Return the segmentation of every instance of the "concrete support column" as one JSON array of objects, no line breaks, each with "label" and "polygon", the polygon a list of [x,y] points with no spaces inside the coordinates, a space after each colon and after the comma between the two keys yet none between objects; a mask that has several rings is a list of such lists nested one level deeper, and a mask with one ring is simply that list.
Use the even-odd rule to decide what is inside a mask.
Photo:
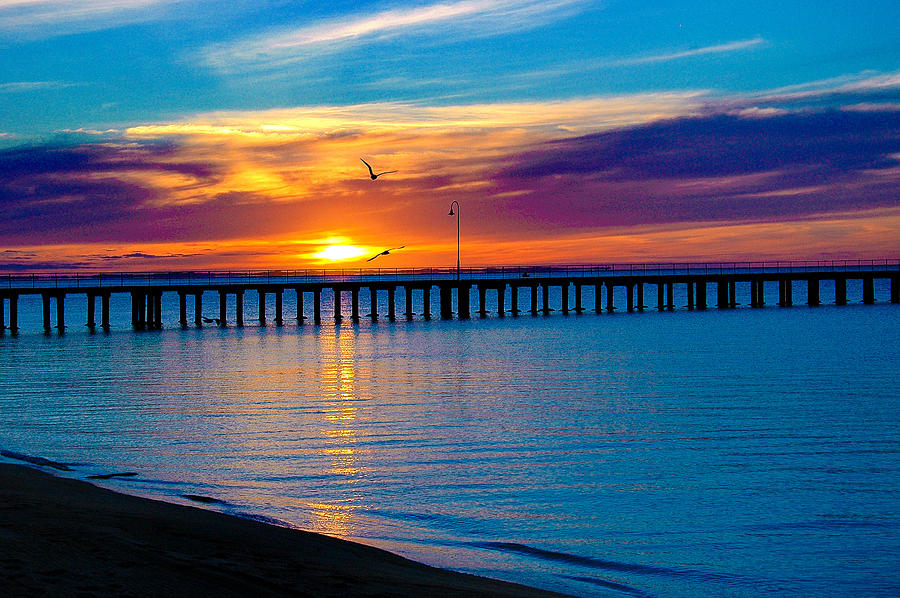
[{"label": "concrete support column", "polygon": [[598,314],[602,312],[602,283],[597,282],[594,286],[595,301],[594,310]]},{"label": "concrete support column", "polygon": [[736,295],[736,282],[732,281],[728,283],[729,295],[729,308],[737,308]]},{"label": "concrete support column", "polygon": [[471,290],[471,284],[463,284],[457,288],[458,318],[463,319],[469,319],[471,316],[470,300]]},{"label": "concrete support column", "polygon": [[155,303],[154,296],[149,292],[145,295],[146,309],[146,327],[153,330],[155,322]]},{"label": "concrete support column", "polygon": [[778,293],[779,297],[778,300],[777,305],[782,307],[785,306],[786,298],[786,287],[784,279],[778,279]]},{"label": "concrete support column", "polygon": [[333,288],[334,302],[334,318],[335,322],[340,322],[343,320],[342,311],[342,305],[341,288]]},{"label": "concrete support column", "polygon": [[387,288],[388,294],[388,318],[390,322],[394,322],[396,318],[396,309],[395,302],[396,287],[392,285]]},{"label": "concrete support column", "polygon": [[750,287],[751,303],[751,307],[759,307],[758,298],[758,288],[759,282],[755,280],[751,280]]},{"label": "concrete support column", "polygon": [[321,324],[321,296],[322,288],[314,288],[313,291],[313,312],[314,310],[313,318],[314,324],[317,325]]},{"label": "concrete support column", "polygon": [[186,328],[188,323],[187,322],[187,301],[186,297],[187,295],[185,291],[178,291],[179,299],[179,322],[182,328]]},{"label": "concrete support column", "polygon": [[863,304],[872,304],[875,302],[874,295],[874,281],[873,276],[865,276],[863,279]]},{"label": "concrete support column", "polygon": [[847,281],[846,278],[839,278],[835,280],[835,301],[837,305],[846,305],[847,301],[846,289],[846,285]]},{"label": "concrete support column", "polygon": [[498,316],[501,317],[505,317],[505,309],[506,305],[505,300],[505,292],[506,288],[505,285],[502,285],[497,288],[497,294]]},{"label": "concrete support column", "polygon": [[57,327],[60,333],[64,332],[65,328],[65,317],[64,312],[65,296],[64,294],[60,294],[56,296],[57,318]]},{"label": "concrete support column", "polygon": [[668,311],[674,310],[674,282],[667,282],[666,285],[666,307]]},{"label": "concrete support column", "polygon": [[486,290],[483,285],[479,285],[477,290],[478,294],[479,308],[479,314],[481,318],[485,317],[487,313],[486,306]]},{"label": "concrete support column", "polygon": [[549,304],[549,283],[542,284],[542,313],[547,316],[551,310]]},{"label": "concrete support column", "polygon": [[[50,296],[47,294],[42,294],[42,311],[43,327],[45,332],[49,332],[51,328],[50,315]],[[135,297],[135,294],[132,295]]]},{"label": "concrete support column", "polygon": [[132,295],[133,321],[133,325],[136,329],[141,330],[145,329],[147,324],[146,297],[145,293],[141,292],[134,292]]},{"label": "concrete support column", "polygon": [[575,310],[577,314],[581,314],[583,312],[582,299],[582,285],[579,283],[575,283]]},{"label": "concrete support column", "polygon": [[757,299],[757,307],[765,307],[765,280],[760,280],[757,285],[758,298]]},{"label": "concrete support column", "polygon": [[154,323],[156,329],[162,329],[162,291],[158,291],[154,296],[155,307],[154,311],[155,315],[155,319]]},{"label": "concrete support column", "polygon": [[720,309],[726,308],[729,306],[728,297],[728,283],[722,279],[716,281],[716,306]]},{"label": "concrete support column", "polygon": [[244,290],[239,288],[236,292],[236,325],[239,327],[243,327],[244,323],[243,314],[243,302]]},{"label": "concrete support column", "polygon": [[786,306],[793,306],[793,292],[792,294],[793,286],[793,279],[786,279],[785,296],[785,302]]},{"label": "concrete support column", "polygon": [[808,287],[807,290],[808,299],[807,304],[811,306],[816,306],[820,305],[820,280],[815,278],[810,278],[807,282]]},{"label": "concrete support column", "polygon": [[630,283],[626,285],[626,291],[627,297],[626,304],[626,308],[628,312],[634,312],[634,283]]},{"label": "concrete support column", "polygon": [[641,282],[636,283],[637,301],[637,308],[639,312],[643,312],[645,308],[644,301],[644,284],[645,283]]},{"label": "concrete support column", "polygon": [[657,307],[659,311],[665,311],[665,284],[661,282],[657,282],[657,291],[658,305]]},{"label": "concrete support column", "polygon": [[426,286],[423,290],[423,316],[426,321],[431,319],[431,286]]},{"label": "concrete support column", "polygon": [[[453,314],[452,303],[452,288],[446,285],[442,285],[439,287],[440,301],[440,311],[442,319],[452,319]],[[460,296],[462,294],[460,290]]]},{"label": "concrete support column", "polygon": [[518,293],[519,287],[515,284],[510,285],[511,299],[511,312],[513,316],[517,316],[520,312],[519,305]]},{"label": "concrete support column", "polygon": [[266,292],[259,288],[258,293],[258,319],[260,326],[266,326]]},{"label": "concrete support column", "polygon": [[702,310],[707,309],[707,283],[705,280],[697,283],[697,309]]},{"label": "concrete support column", "polygon": [[18,330],[17,319],[17,308],[18,294],[13,294],[9,296],[9,329],[14,333]]},{"label": "concrete support column", "polygon": [[563,314],[568,315],[569,309],[569,282],[564,282],[561,286],[561,305]]},{"label": "concrete support column", "polygon": [[[92,293],[87,293],[87,327],[92,330],[96,327],[95,314],[95,295]],[[2,313],[2,309],[0,309],[0,314]],[[2,315],[0,315],[0,318],[2,318]]]},{"label": "concrete support column", "polygon": [[614,286],[612,281],[608,280],[606,283],[606,309],[608,313],[612,313],[614,310]]},{"label": "concrete support column", "polygon": [[377,290],[374,286],[369,288],[370,294],[370,317],[373,322],[378,320],[378,299]]},{"label": "concrete support column", "polygon": [[219,290],[219,325],[223,327],[227,326],[227,315],[226,311],[227,303],[227,294],[225,290]]},{"label": "concrete support column", "polygon": [[538,311],[538,287],[535,285],[530,285],[530,311],[533,316],[537,315]]},{"label": "concrete support column", "polygon": [[194,312],[194,321],[196,327],[202,327],[202,289],[194,294],[195,303]]},{"label": "concrete support column", "polygon": [[695,307],[695,285],[694,281],[688,281],[686,287],[687,285],[687,306],[689,310],[693,310]]}]

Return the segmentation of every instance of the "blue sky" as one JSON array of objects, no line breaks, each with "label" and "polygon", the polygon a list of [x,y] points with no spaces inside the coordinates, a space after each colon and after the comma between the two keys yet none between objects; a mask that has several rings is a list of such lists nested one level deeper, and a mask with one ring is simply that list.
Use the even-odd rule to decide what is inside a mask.
[{"label": "blue sky", "polygon": [[[7,164],[21,164],[23,147],[32,157],[59,147],[129,151],[133,144],[156,144],[150,154],[160,160],[162,146],[210,173],[254,166],[252,178],[282,180],[280,186],[229,186],[223,174],[202,199],[215,209],[223,198],[241,196],[243,202],[305,203],[308,209],[311,192],[285,164],[297,157],[301,138],[353,137],[345,146],[328,145],[347,165],[329,162],[332,184],[340,186],[360,152],[422,176],[416,185],[377,192],[408,206],[412,193],[493,184],[498,201],[480,206],[487,215],[506,205],[509,231],[523,233],[522,221],[546,223],[546,243],[578,233],[627,235],[626,222],[609,222],[614,231],[592,218],[552,224],[538,196],[561,192],[547,172],[545,189],[532,178],[528,190],[495,188],[504,173],[516,171],[517,155],[531,158],[547,144],[680,118],[768,118],[783,141],[786,114],[878,112],[886,115],[874,135],[884,137],[871,158],[886,177],[899,150],[896,114],[900,111],[900,2],[635,2],[578,0],[449,0],[354,2],[243,1],[229,3],[173,0],[0,0],[0,151],[6,152]],[[446,149],[444,158],[465,161],[451,139],[466,135],[496,136],[499,145],[482,149],[479,160],[496,160],[478,179],[426,181],[425,139]],[[184,201],[183,184],[144,173],[83,172],[120,190],[138,184],[140,196]],[[245,251],[259,251],[260,243],[346,238],[359,243],[362,231],[320,224],[289,231],[279,228],[249,242]],[[114,239],[87,230],[82,240],[66,234],[69,243],[119,243],[119,254],[161,254],[136,250],[134,243],[148,243],[148,233]],[[683,206],[659,217],[658,225],[694,231],[709,224],[696,214],[702,210]],[[226,127],[245,139],[231,148],[227,165],[222,156],[197,155],[196,147],[217,145],[208,135],[222,135]],[[0,190],[8,205],[28,201],[34,180]],[[870,207],[886,222],[898,204],[887,199],[881,183]],[[214,234],[215,223],[204,224],[192,240],[199,245],[243,236]],[[591,258],[584,250],[530,256],[544,262]],[[779,211],[791,223],[822,214],[795,206]],[[189,237],[158,222],[159,241],[190,242]],[[22,255],[41,254],[39,241],[5,239],[7,245],[23,245]],[[833,204],[835,178],[802,187],[816,188]],[[578,192],[569,180],[563,197],[598,193],[590,183]],[[699,257],[713,252],[708,245],[699,246],[681,257]],[[817,249],[817,254],[866,254],[861,250]],[[826,157],[851,150],[853,144],[824,149]],[[761,209],[757,220],[772,224],[771,206]],[[747,135],[765,135],[765,122],[753,130],[737,125]],[[751,192],[787,193],[783,187],[764,190],[755,182]],[[879,239],[871,251],[883,251],[894,239]],[[269,140],[247,146],[252,131]],[[674,135],[681,128],[660,126],[659,135]],[[790,156],[817,151],[813,141]],[[296,194],[272,193],[290,182]],[[650,167],[633,194],[655,175]],[[445,250],[430,245],[422,260]],[[518,204],[507,199],[529,195],[531,203]],[[845,218],[848,206],[828,206]],[[387,225],[383,221],[369,237],[378,237]],[[768,163],[760,176],[781,170]],[[670,137],[660,145],[677,152]],[[744,226],[752,219],[752,213],[733,226]],[[290,139],[269,134],[291,131]]]},{"label": "blue sky", "polygon": [[5,107],[0,114],[0,131],[26,136],[82,127],[97,128],[168,119],[195,112],[392,101],[414,101],[441,104],[566,98],[647,92],[702,91],[716,94],[770,90],[792,85],[893,72],[900,67],[900,4],[893,2],[662,2],[498,1],[329,3],[309,2],[169,2],[163,1],[47,2],[24,1],[0,2],[0,92]]}]

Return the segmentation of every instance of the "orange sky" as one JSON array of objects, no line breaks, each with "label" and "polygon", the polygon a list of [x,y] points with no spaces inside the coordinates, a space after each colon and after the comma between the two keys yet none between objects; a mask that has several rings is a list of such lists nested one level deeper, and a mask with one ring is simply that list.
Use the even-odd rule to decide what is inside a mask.
[{"label": "orange sky", "polygon": [[[748,115],[730,110],[710,111],[708,99],[686,94],[651,94],[565,101],[439,107],[389,103],[341,107],[199,114],[185,121],[142,125],[114,131],[77,131],[81,143],[19,150],[19,160],[40,165],[7,180],[7,188],[23,194],[22,206],[3,231],[6,262],[48,269],[72,266],[102,270],[412,267],[454,267],[458,218],[463,265],[849,258],[893,257],[900,242],[900,213],[895,192],[900,166],[878,146],[866,162],[832,165],[855,147],[846,134],[861,126],[881,126],[865,112],[843,111],[850,124],[836,126],[824,149],[816,138],[801,152],[792,147],[795,131],[821,126],[820,121],[788,120],[779,112]],[[741,138],[749,144],[772,129],[772,151],[786,154],[766,164],[769,145],[743,151]],[[738,141],[726,145],[709,140],[708,127]],[[398,170],[371,181],[361,157],[377,170]],[[384,249],[403,245],[404,249],[366,261]],[[455,217],[447,214],[453,200],[462,206]],[[825,166],[815,166],[818,151]]]}]

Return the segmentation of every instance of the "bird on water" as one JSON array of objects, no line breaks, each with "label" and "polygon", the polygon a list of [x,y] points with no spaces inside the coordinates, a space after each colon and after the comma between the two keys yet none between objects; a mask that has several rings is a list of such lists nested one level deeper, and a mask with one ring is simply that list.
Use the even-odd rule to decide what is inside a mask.
[{"label": "bird on water", "polygon": [[371,257],[366,260],[368,262],[373,260],[380,256],[385,255],[389,255],[391,251],[397,250],[405,248],[405,244],[404,246],[401,246],[387,249]]},{"label": "bird on water", "polygon": [[376,174],[373,170],[371,166],[364,159],[360,158],[361,161],[367,166],[370,176],[371,180],[376,180],[380,176],[387,174],[390,174],[398,172],[398,170],[381,172]]}]

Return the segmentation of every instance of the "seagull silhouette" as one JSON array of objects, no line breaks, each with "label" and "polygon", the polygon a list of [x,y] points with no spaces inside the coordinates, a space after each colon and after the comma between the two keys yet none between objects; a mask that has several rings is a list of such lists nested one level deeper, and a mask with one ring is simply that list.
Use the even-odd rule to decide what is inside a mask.
[{"label": "seagull silhouette", "polygon": [[406,245],[387,249],[371,257],[366,260],[368,262],[373,260],[380,256],[385,255],[389,255],[391,251],[401,249],[405,247],[405,246]]},{"label": "seagull silhouette", "polygon": [[372,168],[364,159],[360,158],[362,162],[366,165],[370,174],[370,178],[374,181],[380,176],[385,174],[389,174],[399,172],[395,170],[393,171],[387,171],[375,174]]}]

